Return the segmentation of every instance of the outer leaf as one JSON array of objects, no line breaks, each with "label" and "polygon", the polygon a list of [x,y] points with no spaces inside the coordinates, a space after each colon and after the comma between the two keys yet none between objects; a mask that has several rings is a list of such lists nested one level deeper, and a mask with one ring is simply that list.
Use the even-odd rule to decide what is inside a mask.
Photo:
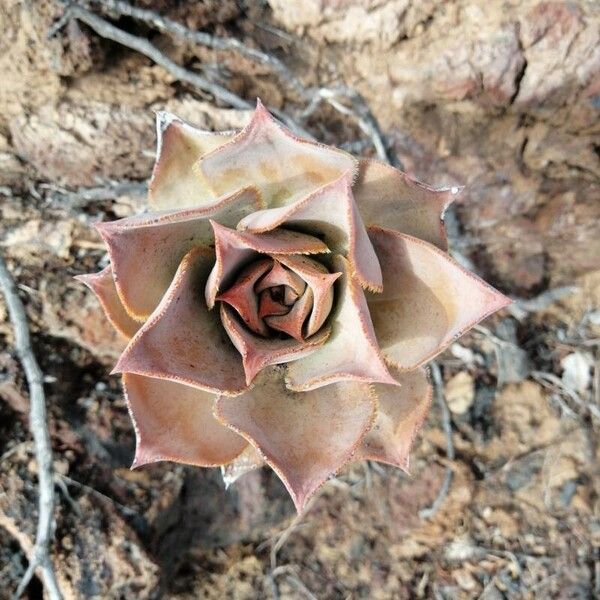
[{"label": "outer leaf", "polygon": [[447,241],[443,221],[444,213],[460,191],[459,187],[437,190],[418,182],[392,166],[374,160],[364,159],[359,163],[359,175],[353,189],[354,197],[360,213],[367,226],[380,226],[414,236],[433,244],[443,250],[447,250]]},{"label": "outer leaf", "polygon": [[307,357],[299,360],[288,366],[288,388],[297,391],[310,390],[336,382],[350,380],[372,383],[378,382],[396,385],[395,380],[388,370],[379,349],[363,291],[355,280],[350,276],[348,261],[339,255],[334,257],[334,268],[342,273],[336,295],[336,305],[329,322],[332,328],[331,336],[325,345]]},{"label": "outer leaf", "polygon": [[268,206],[281,206],[293,203],[297,199],[338,178],[345,172],[356,170],[357,162],[355,158],[340,150],[298,138],[274,120],[261,103],[257,100],[257,107],[249,124],[227,144],[205,156],[199,162],[200,170],[216,194],[230,193],[251,182],[259,187]]},{"label": "outer leaf", "polygon": [[206,290],[206,304],[212,309],[219,290],[226,290],[233,284],[235,275],[254,258],[258,258],[259,254],[274,255],[281,255],[327,253],[329,249],[322,241],[313,236],[283,229],[263,234],[256,234],[245,232],[240,232],[223,226],[215,221],[211,221],[214,232],[215,240],[216,261],[207,283]]},{"label": "outer leaf", "polygon": [[431,402],[432,390],[424,370],[420,369],[406,373],[393,372],[401,387],[378,384],[373,385],[378,401],[378,414],[372,429],[366,434],[356,455],[354,460],[374,460],[394,465],[408,472],[410,450],[417,433],[425,419]]},{"label": "outer leaf", "polygon": [[352,195],[352,172],[347,172],[337,179],[292,204],[257,211],[246,216],[238,225],[238,229],[259,232],[271,231],[281,226],[288,226],[309,232],[321,234],[331,250],[347,256],[354,275],[363,287],[380,292],[382,283],[381,269],[369,239],[363,222]]},{"label": "outer leaf", "polygon": [[368,294],[369,308],[379,343],[387,360],[402,370],[411,370],[428,361],[441,352],[454,340],[487,316],[509,304],[510,300],[473,274],[463,268],[436,247],[410,236],[382,228],[369,228],[369,234],[382,266],[384,287],[382,294]]},{"label": "outer leaf", "polygon": [[214,261],[214,251],[204,247],[196,247],[185,256],[169,289],[152,315],[131,341],[119,360],[113,372],[129,372],[183,383],[206,391],[233,395],[242,391],[246,388],[244,371],[238,353],[229,340],[222,326],[218,315],[208,311],[204,303],[203,292],[207,277]]},{"label": "outer leaf", "polygon": [[267,366],[297,360],[308,355],[323,345],[329,336],[330,332],[329,328],[324,328],[316,334],[302,342],[294,339],[266,339],[252,333],[239,323],[230,307],[221,304],[221,317],[222,323],[232,342],[242,356],[247,385],[250,385],[258,373]]},{"label": "outer leaf", "polygon": [[252,443],[281,479],[288,490],[298,511],[303,509],[307,501],[324,482],[342,468],[351,458],[366,432],[372,425],[376,410],[376,402],[370,393],[368,385],[354,382],[336,383],[315,391],[295,393],[285,388],[279,370],[273,369],[262,374],[256,386],[236,399],[218,398],[215,408],[215,414],[224,424],[237,431]]},{"label": "outer leaf", "polygon": [[124,373],[123,380],[125,391],[136,434],[136,452],[132,467],[165,460],[205,467],[224,465],[238,457],[247,445],[246,441],[230,429],[219,423],[213,416],[213,406],[216,396],[192,387],[169,381],[147,377],[130,373]]},{"label": "outer leaf", "polygon": [[114,280],[111,266],[109,265],[97,274],[87,274],[75,276],[75,278],[85,284],[88,288],[92,290],[99,300],[104,311],[107,317],[116,330],[129,339],[135,334],[141,325],[139,322],[131,318],[125,309],[118,295]]},{"label": "outer leaf", "polygon": [[111,222],[98,224],[97,227],[108,247],[118,292],[128,312],[135,318],[143,321],[154,310],[171,282],[179,264],[184,255],[194,246],[213,243],[213,232],[209,219],[214,217],[224,224],[235,225],[241,217],[260,207],[260,198],[257,189],[250,187],[199,208],[140,215]]},{"label": "outer leaf", "polygon": [[229,142],[234,137],[235,132],[214,133],[201,130],[166,112],[162,111],[157,113],[157,156],[149,188],[149,204],[157,210],[168,209],[175,209],[203,205],[212,202],[216,197],[197,169],[197,162],[200,157]]}]

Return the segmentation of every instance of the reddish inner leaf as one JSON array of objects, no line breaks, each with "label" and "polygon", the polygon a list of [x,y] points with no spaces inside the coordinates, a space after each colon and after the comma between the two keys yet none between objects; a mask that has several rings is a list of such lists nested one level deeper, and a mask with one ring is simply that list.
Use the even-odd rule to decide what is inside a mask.
[{"label": "reddish inner leaf", "polygon": [[[218,296],[217,300],[226,303],[236,310],[237,315],[249,330],[265,338],[274,338],[291,337],[301,342],[316,332],[309,325],[314,312],[322,313],[324,308],[329,312],[333,303],[333,277],[320,284],[323,289],[318,290],[318,302],[315,303],[315,282],[311,279],[305,280],[299,272],[285,265],[277,258],[263,256],[241,270],[230,287]],[[321,264],[310,258],[302,257],[303,261],[311,266],[315,272],[328,275],[328,271]],[[321,325],[325,319],[320,316]]]}]

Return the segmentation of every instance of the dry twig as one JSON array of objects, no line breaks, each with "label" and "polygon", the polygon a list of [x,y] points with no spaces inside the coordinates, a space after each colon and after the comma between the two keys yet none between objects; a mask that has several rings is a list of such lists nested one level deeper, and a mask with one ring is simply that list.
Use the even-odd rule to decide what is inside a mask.
[{"label": "dry twig", "polygon": [[38,521],[35,543],[29,559],[29,565],[13,597],[18,599],[24,592],[36,569],[40,571],[44,586],[50,600],[58,600],[62,598],[49,554],[49,545],[53,536],[54,490],[54,482],[52,452],[48,428],[43,381],[43,375],[32,349],[26,314],[13,280],[2,257],[0,255],[0,287],[6,300],[10,320],[14,329],[15,349],[23,367],[29,388],[30,402],[30,426],[34,440],[36,457],[38,468],[39,492]]},{"label": "dry twig", "polygon": [[[234,38],[225,38],[211,35],[205,32],[194,31],[177,22],[162,16],[153,11],[132,6],[121,0],[92,0],[78,4],[68,4],[64,14],[49,30],[48,37],[53,37],[73,17],[85,23],[101,36],[121,44],[146,56],[165,69],[175,77],[211,94],[216,98],[237,109],[251,109],[251,104],[225,88],[192,71],[185,69],[173,61],[147,40],[125,32],[85,8],[91,3],[97,3],[108,11],[142,21],[159,31],[184,40],[194,42],[217,50],[233,50],[257,62],[270,66],[280,78],[300,96],[309,106],[297,115],[302,120],[308,117],[323,100],[339,112],[351,117],[369,138],[381,160],[402,168],[402,164],[394,152],[387,147],[378,122],[362,96],[355,90],[345,86],[313,88],[304,86],[282,61],[270,54],[247,45]],[[274,109],[270,110],[291,129],[308,138],[313,139],[312,135],[286,114]],[[341,97],[350,101],[350,107],[342,104]]]},{"label": "dry twig", "polygon": [[108,39],[134,50],[147,57],[157,64],[161,66],[177,79],[189,83],[201,90],[209,93],[218,99],[237,109],[250,110],[252,105],[227,89],[215,83],[196,73],[183,68],[168,57],[146,39],[129,34],[88,10],[77,5],[70,5],[67,9],[66,13],[87,25],[103,38]]},{"label": "dry twig", "polygon": [[234,38],[227,38],[215,36],[201,31],[193,31],[179,23],[161,15],[151,10],[135,7],[121,0],[91,0],[92,3],[98,4],[115,13],[122,16],[127,16],[146,23],[162,33],[166,33],[178,38],[218,50],[232,50],[254,61],[271,67],[286,84],[297,92],[300,96],[305,97],[306,89],[281,60],[272,55],[247,45]]},{"label": "dry twig", "polygon": [[[452,462],[455,458],[455,452],[452,437],[452,427],[450,411],[446,403],[443,391],[443,383],[439,366],[436,362],[431,362],[430,366],[434,389],[434,395],[442,414],[442,424],[446,437],[446,451],[448,459]],[[452,469],[449,465],[446,469],[445,476],[437,496],[431,506],[419,511],[419,516],[424,519],[430,519],[437,513],[449,491],[454,474]]]}]

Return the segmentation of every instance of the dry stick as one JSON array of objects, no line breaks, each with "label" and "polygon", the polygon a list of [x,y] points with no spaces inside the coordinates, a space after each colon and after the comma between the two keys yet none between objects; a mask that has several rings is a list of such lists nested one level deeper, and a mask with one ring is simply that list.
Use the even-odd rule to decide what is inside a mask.
[{"label": "dry stick", "polygon": [[102,37],[111,40],[138,52],[146,56],[156,63],[164,68],[178,80],[187,82],[202,90],[210,93],[215,97],[238,109],[249,110],[253,108],[251,104],[218,84],[212,82],[200,75],[185,69],[170,59],[146,39],[132,35],[118,28],[91,12],[77,5],[71,5],[66,9],[70,16],[82,21]]},{"label": "dry stick", "polygon": [[38,466],[39,495],[38,522],[35,543],[29,559],[29,565],[13,597],[18,599],[24,592],[36,569],[40,569],[45,590],[51,600],[61,600],[62,598],[50,558],[48,548],[53,536],[54,490],[54,483],[52,453],[48,427],[43,382],[43,375],[33,352],[25,311],[12,278],[3,259],[0,255],[0,287],[6,300],[10,320],[14,329],[15,349],[24,369],[29,389],[30,401],[30,427],[34,439],[36,459]]},{"label": "dry stick", "polygon": [[[199,74],[186,69],[177,64],[146,39],[129,34],[88,10],[77,5],[69,5],[63,16],[49,31],[48,36],[52,37],[70,18],[75,18],[86,24],[102,37],[113,41],[138,52],[147,57],[166,70],[178,80],[186,82],[203,91],[210,93],[216,98],[237,109],[246,110],[251,110],[253,105],[219,84],[212,82]],[[286,115],[276,110],[271,111],[291,129],[306,137],[312,138],[311,134],[302,128]]]},{"label": "dry stick", "polygon": [[[248,46],[234,38],[224,38],[210,35],[205,32],[193,31],[177,22],[162,16],[153,11],[132,6],[121,0],[89,0],[123,16],[128,16],[146,23],[162,32],[215,49],[226,50],[234,50],[259,63],[268,65],[303,99],[309,103],[309,107],[300,113],[301,118],[307,118],[322,99],[339,112],[353,118],[358,124],[360,128],[370,139],[380,159],[402,169],[403,165],[393,150],[387,148],[379,125],[364,99],[359,93],[345,86],[339,86],[334,89],[325,87],[317,89],[305,87],[292,73],[283,62],[274,56],[265,52]],[[292,129],[305,136],[312,139],[312,135],[283,113],[272,109],[275,115]],[[70,17],[72,5],[51,29],[47,37],[52,37],[63,27]],[[351,100],[352,108],[345,107],[338,99],[340,96]],[[156,53],[162,54],[146,40],[127,34],[130,38],[138,39],[153,47]],[[127,46],[133,49],[140,51],[137,47]],[[122,41],[109,38],[120,43]]]},{"label": "dry stick", "polygon": [[255,48],[246,45],[234,38],[227,38],[214,36],[205,32],[191,30],[179,23],[161,15],[151,10],[135,7],[121,0],[90,0],[93,4],[98,4],[122,16],[128,16],[148,24],[163,33],[167,33],[185,40],[200,44],[218,50],[233,50],[252,60],[269,66],[292,88],[301,96],[306,96],[306,89],[281,60],[274,56]]},{"label": "dry stick", "polygon": [[[321,97],[339,112],[354,117],[365,134],[371,138],[380,159],[387,162],[398,163],[397,158],[391,155],[386,148],[382,135],[376,120],[360,95],[355,91],[345,87],[337,89],[322,88],[316,91],[303,85],[293,74],[282,61],[270,54],[246,45],[234,38],[217,37],[204,32],[191,30],[177,22],[162,16],[151,10],[134,7],[121,0],[91,0],[91,3],[99,4],[120,15],[134,18],[153,26],[159,31],[218,50],[235,50],[242,55],[255,61],[269,66],[295,91],[305,100],[312,102]],[[347,108],[335,98],[342,96],[350,98],[354,109]]]},{"label": "dry stick", "polygon": [[[446,436],[446,451],[448,459],[452,462],[455,458],[455,452],[452,437],[452,425],[450,412],[445,400],[443,390],[443,383],[439,366],[435,361],[430,363],[431,372],[434,388],[434,395],[442,414],[442,423]],[[419,511],[419,516],[424,519],[430,519],[437,513],[449,491],[454,474],[452,468],[448,466],[446,469],[445,476],[437,496],[431,506]]]}]

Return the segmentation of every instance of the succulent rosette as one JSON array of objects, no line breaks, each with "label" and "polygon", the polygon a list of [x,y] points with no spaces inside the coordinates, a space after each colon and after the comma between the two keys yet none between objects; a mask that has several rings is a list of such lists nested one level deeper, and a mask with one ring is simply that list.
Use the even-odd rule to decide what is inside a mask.
[{"label": "succulent rosette", "polygon": [[247,126],[239,132],[204,132],[168,113],[158,113],[158,151],[149,191],[150,212],[96,226],[109,249],[110,265],[98,274],[79,276],[95,293],[113,326],[130,339],[113,372],[121,373],[137,439],[134,466],[165,460],[205,467],[222,466],[227,481],[266,463],[279,475],[299,511],[320,485],[351,461],[370,459],[408,469],[409,448],[427,412],[432,394],[423,365],[476,323],[508,303],[507,298],[449,258],[442,216],[458,189],[431,189],[392,167],[374,160],[360,160],[340,150],[296,137],[277,122],[259,102]]}]

